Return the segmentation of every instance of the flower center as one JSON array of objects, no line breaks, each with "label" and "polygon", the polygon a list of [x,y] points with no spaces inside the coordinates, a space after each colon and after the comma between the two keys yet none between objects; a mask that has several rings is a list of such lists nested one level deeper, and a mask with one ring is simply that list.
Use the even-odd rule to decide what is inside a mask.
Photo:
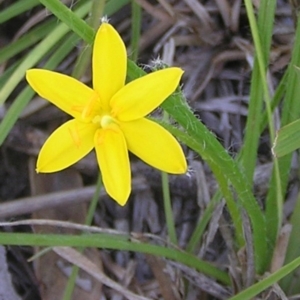
[{"label": "flower center", "polygon": [[92,123],[99,125],[100,127],[104,129],[106,128],[113,127],[117,125],[118,125],[118,123],[116,119],[111,116],[107,114],[100,116],[98,115],[93,118]]}]

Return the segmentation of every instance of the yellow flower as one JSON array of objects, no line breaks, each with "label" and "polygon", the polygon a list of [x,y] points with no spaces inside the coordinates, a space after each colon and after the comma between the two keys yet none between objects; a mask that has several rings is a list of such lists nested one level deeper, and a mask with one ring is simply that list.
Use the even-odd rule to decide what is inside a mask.
[{"label": "yellow flower", "polygon": [[180,145],[172,135],[158,124],[145,118],[144,117],[160,105],[177,87],[183,72],[180,68],[169,68],[154,72],[131,82],[125,85],[127,59],[125,46],[120,36],[110,24],[103,23],[96,34],[93,51],[93,89],[71,77],[51,71],[39,69],[28,70],[26,76],[28,82],[37,93],[73,117],[73,119],[67,122],[54,131],[42,147],[37,162],[37,172],[54,172],[64,169],[77,162],[95,148],[97,157],[103,180],[107,193],[121,205],[125,205],[131,190],[131,177],[128,150],[150,165],[166,172],[176,174],[185,173],[187,169],[186,161]]}]

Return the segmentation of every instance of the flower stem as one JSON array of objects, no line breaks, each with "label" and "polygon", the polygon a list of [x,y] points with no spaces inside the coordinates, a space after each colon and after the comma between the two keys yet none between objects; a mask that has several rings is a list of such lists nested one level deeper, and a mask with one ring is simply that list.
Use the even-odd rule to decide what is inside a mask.
[{"label": "flower stem", "polygon": [[177,244],[177,238],[173,213],[172,208],[170,193],[168,177],[168,174],[164,172],[161,172],[162,184],[163,195],[164,207],[166,221],[169,238],[171,243],[173,244]]},{"label": "flower stem", "polygon": [[[99,197],[100,191],[102,187],[102,182],[101,175],[99,175],[97,182],[96,189],[89,207],[87,215],[85,221],[85,225],[91,225],[96,207],[97,206]],[[66,287],[64,293],[63,300],[68,300],[72,299],[72,295],[74,290],[75,285],[77,276],[78,276],[79,268],[78,266],[73,266],[71,275],[70,276]],[[83,247],[77,250],[80,251],[78,252],[83,253],[84,249]]]},{"label": "flower stem", "polygon": [[[163,195],[164,207],[166,222],[170,242],[176,245],[177,243],[177,238],[175,224],[173,213],[171,200],[170,193],[169,182],[168,178],[169,178],[167,173],[163,172],[161,172],[162,186]],[[169,117],[167,112],[164,111],[163,116],[163,121],[168,122]]]}]

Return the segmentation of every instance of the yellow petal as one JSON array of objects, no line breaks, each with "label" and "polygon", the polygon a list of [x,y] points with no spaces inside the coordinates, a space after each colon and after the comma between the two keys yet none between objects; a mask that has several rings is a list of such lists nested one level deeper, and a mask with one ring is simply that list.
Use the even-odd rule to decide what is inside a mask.
[{"label": "yellow petal", "polygon": [[39,153],[37,164],[37,172],[49,173],[59,171],[66,168],[80,160],[92,150],[94,146],[94,136],[97,128],[95,125],[83,123],[76,120],[70,120],[54,131],[46,141]]},{"label": "yellow petal", "polygon": [[41,97],[46,99],[61,109],[75,118],[80,117],[82,112],[83,108],[89,100],[94,97],[95,93],[92,89],[88,87],[79,81],[69,76],[65,75],[55,72],[47,70],[37,69],[31,69],[26,72],[26,78],[31,86]]},{"label": "yellow petal", "polygon": [[153,167],[169,173],[180,174],[187,172],[187,163],[181,147],[175,138],[166,130],[155,122],[143,118],[130,122],[122,122],[120,126],[125,136],[128,148],[131,152]]},{"label": "yellow petal", "polygon": [[111,100],[112,114],[122,121],[130,121],[144,117],[156,108],[175,90],[178,85],[183,72],[180,68],[170,68],[154,72],[131,82],[121,89]]},{"label": "yellow petal", "polygon": [[117,125],[113,125],[109,128],[98,130],[95,137],[95,147],[98,161],[102,175],[103,182],[107,193],[121,205],[125,205],[128,199],[131,189],[131,177],[128,153],[126,142],[124,137]]},{"label": "yellow petal", "polygon": [[117,31],[108,23],[103,23],[96,34],[93,51],[93,87],[98,93],[105,110],[109,110],[109,101],[114,94],[124,86],[127,69],[127,58],[125,46]]}]

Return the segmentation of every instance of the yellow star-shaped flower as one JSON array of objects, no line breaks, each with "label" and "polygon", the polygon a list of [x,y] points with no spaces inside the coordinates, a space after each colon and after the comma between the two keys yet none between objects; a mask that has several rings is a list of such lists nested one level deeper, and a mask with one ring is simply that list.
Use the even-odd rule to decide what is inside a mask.
[{"label": "yellow star-shaped flower", "polygon": [[121,38],[114,28],[107,23],[103,23],[96,34],[93,51],[93,89],[73,78],[59,73],[40,69],[32,69],[27,71],[26,78],[33,89],[42,97],[46,99],[70,115],[74,118],[56,129],[44,144],[39,154],[37,162],[37,172],[53,172],[61,170],[77,162],[95,148],[97,157],[103,180],[107,193],[121,205],[126,205],[131,189],[131,177],[128,150],[150,165],[166,172],[175,174],[186,173],[187,165],[182,149],[174,137],[162,127],[156,123],[144,117],[159,106],[177,87],[183,72],[180,68],[169,68],[154,72],[131,82],[125,85],[127,59],[125,46]]}]

